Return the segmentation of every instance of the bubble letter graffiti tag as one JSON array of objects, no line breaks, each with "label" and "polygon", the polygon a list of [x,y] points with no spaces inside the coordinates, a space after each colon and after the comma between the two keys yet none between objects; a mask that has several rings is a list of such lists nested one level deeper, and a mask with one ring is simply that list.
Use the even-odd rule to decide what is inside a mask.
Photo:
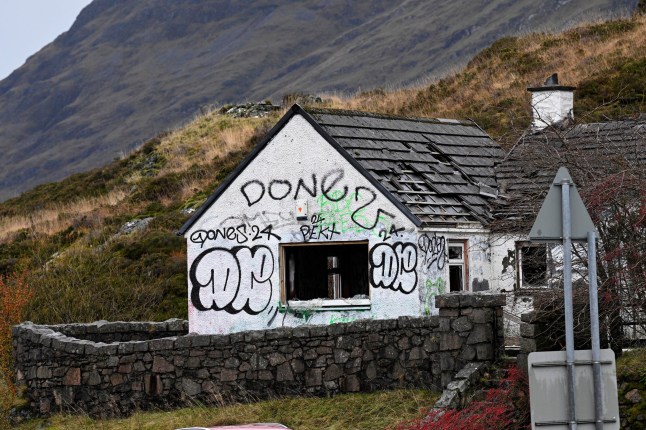
[{"label": "bubble letter graffiti tag", "polygon": [[272,284],[271,279],[274,269],[274,257],[270,249],[262,244],[252,247],[236,247],[231,249],[219,248],[210,248],[201,253],[194,261],[191,266],[189,276],[191,284],[191,300],[196,309],[202,311],[213,310],[218,311],[223,310],[234,315],[243,311],[252,315],[258,314],[267,308],[270,302],[272,294]]},{"label": "bubble letter graffiti tag", "polygon": [[416,268],[417,262],[417,251],[416,246],[412,243],[406,243],[398,242],[393,244],[381,243],[375,246],[371,249],[369,257],[370,263],[370,281],[374,287],[386,288],[395,291],[399,291],[405,294],[409,294],[416,288],[417,280]]}]

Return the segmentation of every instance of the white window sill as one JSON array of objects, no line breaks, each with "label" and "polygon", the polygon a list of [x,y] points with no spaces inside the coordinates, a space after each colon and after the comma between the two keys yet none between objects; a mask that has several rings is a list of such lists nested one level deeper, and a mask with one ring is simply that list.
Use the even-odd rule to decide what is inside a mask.
[{"label": "white window sill", "polygon": [[301,301],[297,300],[291,300],[287,302],[287,307],[296,310],[319,310],[323,311],[346,310],[370,310],[371,306],[370,299],[316,299],[312,300],[305,300]]}]

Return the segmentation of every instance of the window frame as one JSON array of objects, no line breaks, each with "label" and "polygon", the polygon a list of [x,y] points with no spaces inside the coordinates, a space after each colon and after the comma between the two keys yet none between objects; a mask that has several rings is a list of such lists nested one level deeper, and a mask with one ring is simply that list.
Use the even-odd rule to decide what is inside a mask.
[{"label": "window frame", "polygon": [[[469,286],[468,252],[468,239],[448,239],[447,244],[447,252],[446,256],[449,273],[448,280],[449,280],[448,285],[449,286],[448,291],[454,291],[451,289],[450,274],[450,268],[453,264],[453,266],[458,266],[458,265],[462,267],[462,284],[461,288],[456,291],[470,291]],[[462,259],[458,262],[452,261],[449,257],[450,246],[457,246],[459,245],[462,249]]]},{"label": "window frame", "polygon": [[[516,278],[515,289],[519,291],[545,290],[549,285],[549,248],[547,244],[543,243],[535,243],[527,240],[515,241],[515,264]],[[539,284],[530,284],[524,285],[523,278],[523,248],[543,248],[545,253],[545,259],[544,264],[545,266],[543,283]]]},{"label": "window frame", "polygon": [[[339,298],[335,299],[319,298],[307,300],[287,300],[286,281],[286,249],[290,248],[299,247],[332,246],[355,245],[366,245],[369,253],[369,240],[362,240],[358,241],[341,241],[319,242],[295,242],[279,243],[279,261],[280,283],[280,302],[282,306],[296,310],[313,310],[333,311],[337,310],[341,311],[346,310],[371,310],[371,290],[369,280],[367,287],[367,299]],[[366,260],[366,274],[369,270],[369,262]]]}]

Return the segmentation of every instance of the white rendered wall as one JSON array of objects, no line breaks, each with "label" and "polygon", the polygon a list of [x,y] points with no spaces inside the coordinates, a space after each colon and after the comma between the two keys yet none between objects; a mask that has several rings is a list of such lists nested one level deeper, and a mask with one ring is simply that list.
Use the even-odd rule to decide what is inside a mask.
[{"label": "white rendered wall", "polygon": [[573,115],[573,91],[554,90],[552,91],[540,91],[532,92],[533,127],[536,129],[542,129]]},{"label": "white rendered wall", "polygon": [[528,239],[524,236],[492,235],[490,239],[492,246],[492,284],[494,289],[507,294],[507,304],[504,309],[504,330],[507,343],[517,345],[519,341],[520,333],[520,316],[524,313],[533,310],[533,301],[530,295],[516,289],[517,275],[516,270],[516,242]]},{"label": "white rendered wall", "polygon": [[[369,318],[378,319],[420,315],[423,311],[420,295],[421,280],[418,267],[424,260],[417,247],[418,235],[414,224],[405,216],[327,142],[300,115],[295,115],[187,232],[189,283],[188,287],[190,331],[198,333],[223,333],[306,324],[323,324]],[[370,250],[369,265],[370,275],[370,310],[356,310],[351,307],[338,311],[289,312],[281,302],[280,243],[304,242],[305,236],[309,242],[368,241]],[[382,276],[381,264],[392,256],[397,261],[408,261],[392,276]],[[297,221],[295,214],[296,202],[307,200],[308,221]],[[333,202],[328,197],[335,199],[344,196],[339,202]],[[329,232],[333,223],[336,233]]]},{"label": "white rendered wall", "polygon": [[437,295],[450,292],[449,277],[449,267],[448,248],[452,242],[459,243],[466,241],[465,252],[466,257],[464,274],[465,278],[465,290],[473,292],[487,291],[498,288],[499,282],[495,279],[492,268],[492,250],[489,233],[483,230],[478,226],[471,227],[453,228],[449,230],[425,230],[420,232],[418,240],[418,251],[420,255],[420,298],[423,314],[430,315],[438,314],[434,302]]}]

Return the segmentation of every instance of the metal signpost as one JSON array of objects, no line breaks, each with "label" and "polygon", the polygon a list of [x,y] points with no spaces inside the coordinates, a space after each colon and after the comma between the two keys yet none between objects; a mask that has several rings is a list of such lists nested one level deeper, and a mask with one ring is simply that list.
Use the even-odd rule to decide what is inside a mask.
[{"label": "metal signpost", "polygon": [[[565,430],[571,428],[566,387],[567,378],[566,351],[531,352],[528,359],[532,427],[536,430]],[[619,430],[619,407],[616,394],[617,388],[614,352],[609,349],[602,349],[600,356],[601,378],[604,398],[602,423],[598,423],[595,416],[596,405],[592,382],[593,378],[592,350],[576,350],[574,371],[575,375],[576,418],[577,430],[596,430],[601,425],[604,430]]]},{"label": "metal signpost", "polygon": [[[601,373],[601,353],[600,349],[596,268],[596,230],[567,169],[562,166],[558,171],[554,180],[530,232],[530,240],[541,242],[563,242],[563,263],[566,351],[565,357],[567,396],[567,420],[534,421],[535,414],[532,409],[532,428],[539,426],[556,426],[566,424],[568,429],[576,430],[578,424],[586,424],[595,423],[595,430],[604,430],[604,423],[612,424],[611,428],[619,428],[619,416],[605,419],[603,415],[604,401]],[[588,268],[590,303],[591,333],[591,360],[582,362],[575,359],[572,291],[572,271],[571,250],[573,242],[588,242]],[[587,364],[592,364],[593,395],[594,401],[594,420],[577,418],[577,390],[575,365]],[[537,368],[560,366],[564,363],[550,361],[542,363],[536,361],[537,355],[532,362],[530,353],[530,363]],[[615,384],[614,399],[607,398],[613,405],[617,403],[616,394],[616,375]],[[532,393],[532,375],[530,375],[530,396]],[[614,359],[611,365],[614,373]]]}]

